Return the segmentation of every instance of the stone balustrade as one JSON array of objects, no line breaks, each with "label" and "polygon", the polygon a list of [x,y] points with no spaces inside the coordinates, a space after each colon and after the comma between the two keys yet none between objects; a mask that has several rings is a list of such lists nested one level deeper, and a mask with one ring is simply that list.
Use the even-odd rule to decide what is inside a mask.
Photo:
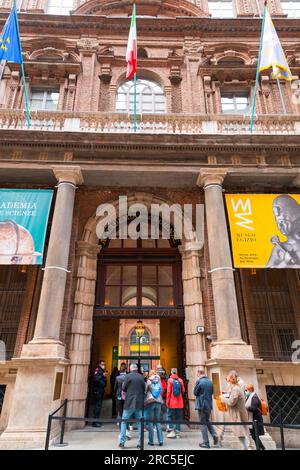
[{"label": "stone balustrade", "polygon": [[[137,132],[147,134],[175,134],[179,135],[220,134],[249,134],[249,116],[231,115],[207,115],[185,114],[147,114],[138,116]],[[91,113],[55,111],[31,111],[31,130],[50,131],[107,133],[129,133],[134,132],[132,115],[113,113]],[[298,115],[262,115],[256,118],[254,127],[253,134],[300,134],[300,120]],[[0,109],[0,129],[15,129],[27,130],[25,111]]]}]

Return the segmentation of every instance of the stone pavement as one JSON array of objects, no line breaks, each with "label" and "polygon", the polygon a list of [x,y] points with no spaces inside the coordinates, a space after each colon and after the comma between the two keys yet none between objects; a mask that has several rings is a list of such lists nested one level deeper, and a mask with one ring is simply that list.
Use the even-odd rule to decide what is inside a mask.
[{"label": "stone pavement", "polygon": [[[102,428],[95,428],[91,426],[87,426],[83,429],[73,430],[65,433],[64,441],[70,445],[63,447],[57,447],[52,445],[49,449],[54,450],[123,450],[118,447],[119,441],[119,427],[115,424],[103,424]],[[148,441],[148,432],[145,430],[145,450],[157,450],[207,450],[199,448],[199,443],[202,442],[200,430],[190,429],[186,425],[182,425],[181,437],[173,439],[167,438],[167,433],[164,431],[164,447],[159,447],[158,445],[152,446],[147,445]],[[105,399],[103,403],[101,417],[105,419],[111,419],[111,399]],[[131,441],[126,440],[125,449],[137,450],[137,440],[138,434],[137,430],[131,431],[132,437]],[[92,416],[92,407],[89,411],[89,416]],[[154,442],[157,442],[155,431],[154,436]]]},{"label": "stone pavement", "polygon": [[[57,447],[53,444],[50,448],[50,450],[122,450],[118,448],[119,438],[119,429],[116,425],[108,424],[103,426],[100,428],[95,428],[88,426],[83,429],[70,431],[65,433],[64,443],[66,442],[70,445],[63,447]],[[148,432],[145,430],[145,450],[155,451],[166,450],[207,450],[199,448],[199,442],[201,442],[200,431],[198,430],[192,430],[183,425],[180,438],[171,439],[166,437],[166,431],[164,434],[164,447],[159,447],[158,445],[152,446],[148,446]],[[137,447],[137,429],[131,432],[132,436],[132,440],[126,440],[125,449],[138,450]],[[218,448],[211,444],[211,449],[216,449]],[[154,435],[156,439],[156,433]]]}]

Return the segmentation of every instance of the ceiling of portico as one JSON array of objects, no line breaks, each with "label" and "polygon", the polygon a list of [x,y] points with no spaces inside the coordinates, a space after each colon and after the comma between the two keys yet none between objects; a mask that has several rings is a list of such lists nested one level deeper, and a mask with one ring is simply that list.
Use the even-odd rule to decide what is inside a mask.
[{"label": "ceiling of portico", "polygon": [[[91,165],[81,164],[85,187],[121,187],[136,188],[155,187],[180,189],[184,188],[197,189],[197,181],[200,169],[199,165],[190,167],[175,167],[170,165],[154,166],[105,165]],[[256,170],[249,168],[229,168],[223,184],[226,189],[233,188],[255,191],[266,190],[274,191],[292,187],[295,179],[299,174],[297,169],[277,169],[271,168]],[[56,180],[50,164],[15,165],[11,163],[6,163],[0,169],[0,182],[2,186],[9,184],[20,185],[38,185],[55,186]]]}]

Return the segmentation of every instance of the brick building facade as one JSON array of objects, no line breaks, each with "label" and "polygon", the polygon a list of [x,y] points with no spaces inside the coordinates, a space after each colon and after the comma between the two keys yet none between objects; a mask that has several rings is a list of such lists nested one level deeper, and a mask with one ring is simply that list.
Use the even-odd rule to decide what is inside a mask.
[{"label": "brick building facade", "polygon": [[[281,395],[282,407],[292,395],[294,405],[285,410],[287,422],[299,424],[300,397],[300,366],[291,361],[293,341],[300,338],[299,297],[300,282],[298,270],[233,270],[224,202],[222,192],[261,193],[299,193],[299,131],[300,55],[298,3],[270,0],[268,5],[294,77],[291,83],[281,82],[287,113],[283,111],[277,84],[268,70],[260,77],[254,134],[249,134],[249,105],[253,96],[263,4],[261,0],[238,0],[219,2],[203,0],[137,0],[138,52],[138,132],[133,133],[132,86],[125,79],[126,66],[125,57],[132,0],[77,1],[23,0],[19,17],[24,61],[31,111],[31,130],[26,129],[21,72],[17,64],[2,64],[0,88],[0,175],[2,188],[56,188],[56,198],[49,221],[45,269],[34,267],[0,267],[0,337],[7,345],[7,360],[0,363],[0,386],[2,410],[0,417],[0,448],[29,448],[43,445],[48,415],[68,397],[68,415],[84,416],[87,411],[90,371],[102,354],[110,371],[113,365],[112,347],[130,354],[130,337],[135,318],[142,318],[152,341],[151,355],[158,356],[166,368],[177,366],[188,381],[189,415],[194,416],[193,387],[198,366],[204,366],[222,391],[227,371],[235,367],[245,381],[254,383],[261,396],[269,400],[271,421],[277,419],[276,399]],[[206,214],[202,241],[193,242],[183,239],[180,245],[101,245],[96,235],[97,207],[102,203],[111,203],[118,207],[118,198],[126,195],[130,203],[204,204]],[[0,1],[1,28],[9,11],[11,1]],[[119,281],[107,281],[112,263],[119,267]],[[140,280],[145,270],[153,281],[151,289]],[[58,395],[53,393],[62,372],[63,380]],[[153,300],[153,292],[159,293],[161,301]],[[132,281],[124,281],[125,271]],[[204,326],[204,332],[198,332],[197,326]],[[216,408],[213,416],[221,418]]]}]

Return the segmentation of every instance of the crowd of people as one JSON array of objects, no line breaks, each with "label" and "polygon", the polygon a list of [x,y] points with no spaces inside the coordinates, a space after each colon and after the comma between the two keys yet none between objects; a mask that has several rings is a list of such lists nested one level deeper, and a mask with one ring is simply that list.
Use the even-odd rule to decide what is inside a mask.
[{"label": "crowd of people", "polygon": [[[148,435],[148,445],[154,446],[154,431],[156,427],[157,444],[162,447],[164,443],[164,430],[170,439],[180,438],[181,426],[180,422],[183,418],[184,401],[186,394],[185,385],[176,368],[172,368],[170,376],[167,375],[165,369],[160,365],[146,373],[141,373],[137,364],[131,364],[128,372],[126,363],[121,363],[120,370],[115,366],[110,377],[110,381],[112,393],[112,418],[118,418],[120,424],[119,447],[124,449],[126,441],[131,439],[131,433],[133,426],[130,420],[136,420],[138,432],[138,448],[140,448],[142,435],[141,421],[143,415]],[[237,372],[233,370],[227,375],[228,390],[220,395],[220,400],[228,410],[230,422],[257,422],[259,449],[264,450],[264,446],[259,437],[264,434],[264,429],[261,406],[261,402],[252,384],[245,385]],[[202,441],[199,446],[206,449],[210,449],[209,432],[212,437],[214,446],[219,445],[220,440],[216,430],[209,420],[213,407],[213,385],[203,369],[199,367],[194,389],[195,401],[195,408],[198,412]],[[94,404],[93,417],[99,420],[101,412],[105,388],[107,384],[107,374],[104,361],[100,361],[94,373]],[[250,449],[250,435],[255,443],[255,435],[254,426],[242,425],[231,426],[234,433],[239,439],[244,450]],[[102,425],[96,421],[92,425],[98,427]]]}]

